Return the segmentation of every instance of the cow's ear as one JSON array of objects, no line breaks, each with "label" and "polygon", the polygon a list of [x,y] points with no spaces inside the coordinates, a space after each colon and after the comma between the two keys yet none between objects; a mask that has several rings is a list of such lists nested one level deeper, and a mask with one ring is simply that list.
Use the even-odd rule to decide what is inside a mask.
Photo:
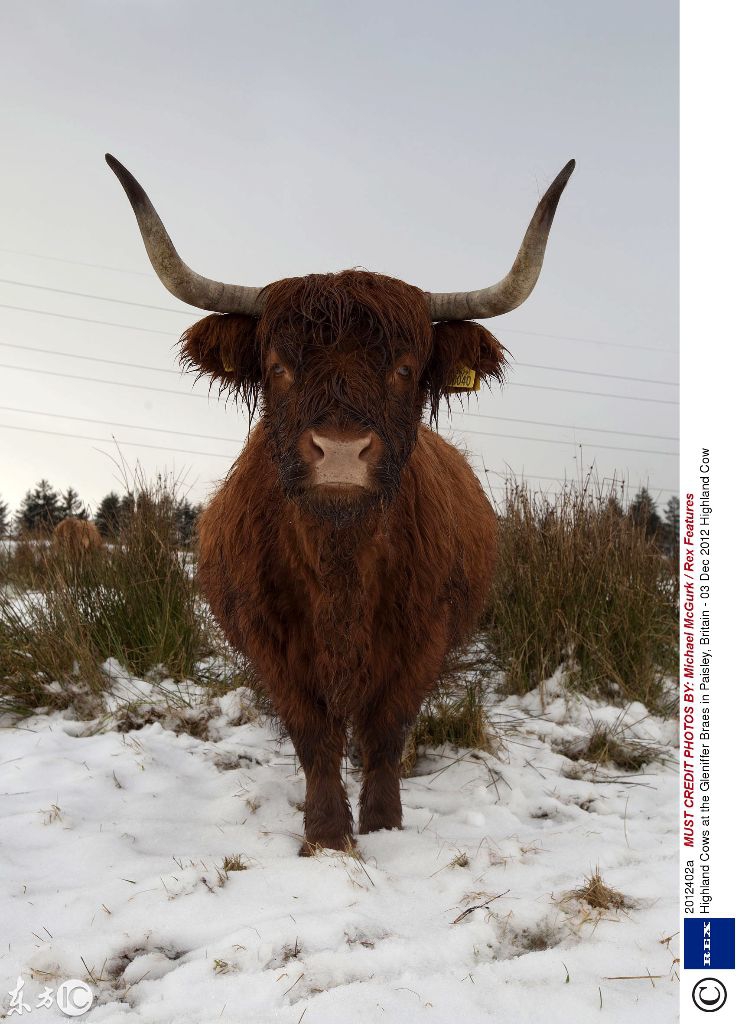
[{"label": "cow's ear", "polygon": [[424,375],[424,381],[428,391],[432,410],[436,415],[441,398],[453,394],[479,390],[481,380],[494,379],[502,384],[507,367],[506,350],[494,336],[478,323],[467,321],[441,321],[433,324],[433,339],[431,353]]},{"label": "cow's ear", "polygon": [[187,329],[181,338],[181,364],[187,369],[194,369],[201,375],[208,375],[213,383],[217,383],[220,393],[225,390],[248,401],[255,399],[262,373],[260,351],[256,336],[258,318],[243,314],[211,314]]}]

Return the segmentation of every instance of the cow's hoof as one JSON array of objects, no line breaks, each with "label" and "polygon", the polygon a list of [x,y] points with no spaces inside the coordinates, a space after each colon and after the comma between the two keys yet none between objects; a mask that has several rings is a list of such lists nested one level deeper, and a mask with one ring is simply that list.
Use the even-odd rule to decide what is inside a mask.
[{"label": "cow's hoof", "polygon": [[385,818],[380,815],[375,817],[371,817],[367,820],[361,820],[359,824],[359,834],[366,834],[377,831],[386,830],[401,830],[403,827],[401,820],[397,818]]},{"label": "cow's hoof", "polygon": [[320,840],[312,840],[305,838],[299,850],[299,856],[304,857],[314,856],[320,853],[324,850],[334,850],[348,853],[354,851],[356,847],[355,839],[350,834],[338,839],[324,838]]}]

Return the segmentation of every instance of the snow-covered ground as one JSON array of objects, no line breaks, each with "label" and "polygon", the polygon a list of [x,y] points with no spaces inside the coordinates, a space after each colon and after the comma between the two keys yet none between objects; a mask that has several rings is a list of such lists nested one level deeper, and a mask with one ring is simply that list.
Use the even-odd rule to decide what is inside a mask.
[{"label": "snow-covered ground", "polygon": [[[550,683],[545,714],[536,693],[499,702],[491,715],[503,745],[496,755],[444,749],[427,754],[403,785],[405,830],[359,837],[359,859],[332,852],[308,859],[298,858],[303,780],[289,743],[260,721],[241,725],[240,692],[222,698],[201,739],[152,724],[124,733],[55,715],[39,716],[0,731],[0,1014],[14,1021],[10,993],[23,978],[21,1019],[39,1022],[68,1019],[50,998],[64,979],[81,978],[92,987],[96,1001],[81,1020],[111,1024],[146,1022],[250,1024],[453,1023],[670,1022],[676,1018],[677,984],[673,962],[678,944],[675,724],[650,717],[640,704],[622,713],[626,734],[654,743],[667,754],[635,775],[578,764],[559,753],[560,746],[584,735],[594,721],[615,722],[618,710],[575,698],[565,701],[557,679]],[[626,910],[602,912],[569,895],[595,867],[627,900]],[[223,872],[224,857],[240,854],[246,869]],[[346,782],[355,803],[359,780],[349,767]]]}]

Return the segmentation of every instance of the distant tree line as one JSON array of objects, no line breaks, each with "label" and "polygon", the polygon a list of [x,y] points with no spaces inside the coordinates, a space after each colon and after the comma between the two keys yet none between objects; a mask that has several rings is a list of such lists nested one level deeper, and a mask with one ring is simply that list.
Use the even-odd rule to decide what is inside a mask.
[{"label": "distant tree line", "polygon": [[[0,500],[0,537],[6,537],[13,533],[23,536],[48,536],[63,519],[71,517],[85,520],[91,518],[90,512],[75,489],[71,487],[59,492],[46,480],[42,479],[31,490],[27,491],[17,511],[12,515],[6,502]],[[138,499],[131,493],[120,494],[111,492],[102,498],[92,518],[102,536],[110,540],[118,539],[126,525],[127,519],[135,513]],[[189,545],[194,538],[196,522],[203,505],[194,505],[185,498],[169,499],[171,516],[178,543],[184,546]]]},{"label": "distant tree line", "polygon": [[[47,535],[66,517],[89,519],[89,513],[76,490],[70,486],[63,492],[56,491],[47,480],[42,479],[25,495],[15,516],[11,516],[7,504],[0,499],[0,537],[9,535],[13,524],[17,533],[28,535]],[[625,513],[616,497],[609,498],[609,503],[616,515],[626,515],[643,528],[647,535],[653,538],[668,555],[675,558],[679,550],[680,504],[677,496],[671,496],[661,516],[655,500],[646,488],[642,488],[635,496]],[[136,497],[132,494],[111,492],[102,498],[92,519],[105,539],[118,539],[127,519],[136,510]],[[178,542],[183,545],[189,545],[194,537],[195,525],[202,508],[200,504],[193,505],[185,498],[173,500],[171,512]]]}]

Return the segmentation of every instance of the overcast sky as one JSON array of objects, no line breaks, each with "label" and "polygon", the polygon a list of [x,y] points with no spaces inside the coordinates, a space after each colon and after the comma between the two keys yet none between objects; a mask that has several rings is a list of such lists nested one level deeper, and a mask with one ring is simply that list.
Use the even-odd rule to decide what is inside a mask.
[{"label": "overcast sky", "polygon": [[91,506],[118,484],[113,435],[129,463],[186,474],[194,501],[206,497],[234,460],[246,433],[244,417],[177,373],[173,343],[198,313],[172,299],[151,271],[129,204],[102,156],[109,150],[128,166],[148,190],[184,259],[207,276],[257,286],[281,277],[361,266],[437,291],[483,287],[507,272],[538,198],[569,157],[578,161],[554,222],[541,280],[526,305],[487,325],[513,353],[509,383],[439,425],[472,453],[472,463],[497,490],[508,466],[544,489],[596,466],[598,478],[624,478],[631,493],[647,481],[662,506],[678,484],[677,439],[677,119],[677,4],[672,0],[475,2],[375,3],[155,0],[5,1],[2,51],[0,294],[0,495],[12,508],[42,475],[59,488],[74,486]]}]

